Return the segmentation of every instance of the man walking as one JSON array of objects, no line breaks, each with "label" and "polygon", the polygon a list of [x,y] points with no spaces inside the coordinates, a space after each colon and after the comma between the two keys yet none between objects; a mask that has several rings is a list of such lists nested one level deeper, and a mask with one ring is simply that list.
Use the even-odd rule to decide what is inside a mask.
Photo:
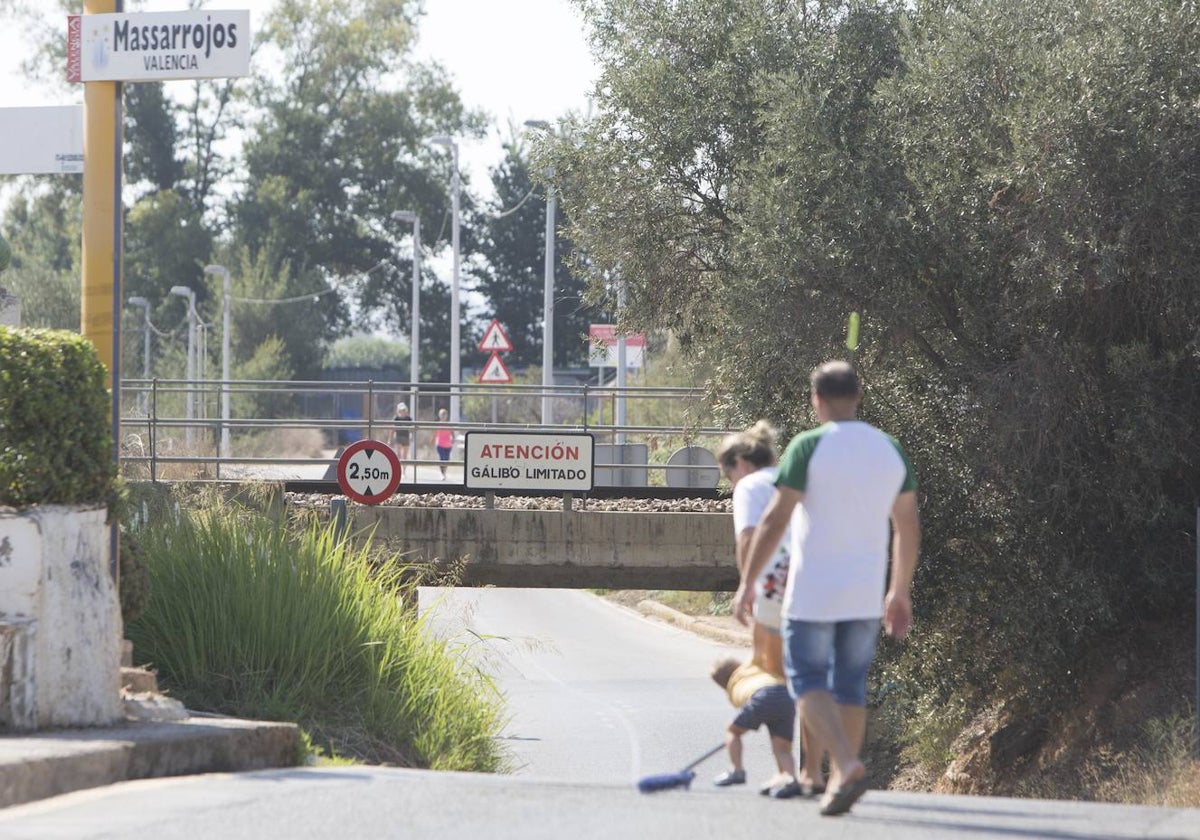
[{"label": "man walking", "polygon": [[[820,813],[831,816],[847,813],[867,789],[866,769],[859,757],[866,728],[866,679],[875,651],[881,619],[889,635],[903,640],[912,622],[910,590],[918,555],[920,534],[915,477],[904,451],[894,439],[856,417],[862,391],[854,368],[846,362],[832,361],[819,366],[811,375],[811,402],[821,426],[798,435],[789,445],[780,462],[775,494],[756,531],[734,604],[738,620],[748,624],[754,599],[754,583],[791,522],[792,567],[784,597],[784,642],[787,679],[801,719],[830,756],[831,772]],[[887,584],[889,521],[892,527],[891,578]]]}]

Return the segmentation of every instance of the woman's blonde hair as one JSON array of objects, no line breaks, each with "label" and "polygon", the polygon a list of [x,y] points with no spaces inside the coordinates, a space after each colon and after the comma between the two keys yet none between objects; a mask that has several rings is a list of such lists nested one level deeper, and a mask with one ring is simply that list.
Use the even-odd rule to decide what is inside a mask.
[{"label": "woman's blonde hair", "polygon": [[739,457],[759,469],[774,465],[778,460],[777,442],[778,431],[765,420],[760,420],[744,431],[730,434],[725,437],[717,454],[718,463],[725,469],[732,468]]}]

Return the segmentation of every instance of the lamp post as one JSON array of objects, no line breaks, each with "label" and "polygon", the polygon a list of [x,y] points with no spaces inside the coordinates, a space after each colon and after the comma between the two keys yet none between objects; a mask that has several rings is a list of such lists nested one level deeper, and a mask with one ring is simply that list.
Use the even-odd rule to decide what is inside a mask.
[{"label": "lamp post", "polygon": [[452,273],[450,326],[451,330],[450,383],[451,390],[450,405],[451,422],[460,421],[460,335],[460,235],[459,231],[460,219],[460,186],[458,145],[452,137],[442,135],[431,138],[430,143],[446,146],[451,152],[452,158],[451,192],[452,210],[452,241],[453,263]]},{"label": "lamp post", "polygon": [[143,379],[150,379],[151,343],[150,303],[147,298],[138,296],[128,298],[127,303],[131,306],[141,307],[144,311],[144,320]]},{"label": "lamp post", "polygon": [[[188,381],[186,396],[186,419],[190,421],[194,418],[194,396],[193,391],[195,375],[195,338],[197,314],[195,307],[195,293],[190,287],[178,285],[171,288],[170,293],[188,299],[188,334],[186,376]],[[185,431],[185,440],[190,447],[194,435],[190,422]]]},{"label": "lamp post", "polygon": [[227,267],[215,264],[206,266],[204,270],[206,274],[219,274],[223,281],[222,330],[222,371],[220,455],[225,460],[231,457],[231,445],[229,425],[230,417],[230,392],[229,388],[231,361],[231,278]]},{"label": "lamp post", "polygon": [[[542,402],[542,425],[549,425],[552,421],[552,403],[550,392],[554,383],[553,375],[554,291],[555,235],[556,198],[553,184],[548,181],[546,199],[544,282],[544,306],[542,376],[543,393]],[[545,120],[526,120],[524,125],[554,134],[554,128]],[[553,177],[553,167],[547,170],[548,179]]]},{"label": "lamp post", "polygon": [[[127,303],[131,306],[141,307],[144,312],[144,321],[143,330],[144,334],[143,361],[143,379],[150,379],[151,347],[151,336],[150,303],[147,298],[140,296],[129,297]],[[143,411],[147,411],[148,401],[147,395],[144,390],[139,396],[139,403]]]},{"label": "lamp post", "polygon": [[420,217],[413,211],[396,211],[392,215],[397,220],[413,224],[413,278],[410,329],[410,378],[413,390],[413,411],[416,412],[417,384],[419,380],[420,290],[421,241],[420,236]]}]

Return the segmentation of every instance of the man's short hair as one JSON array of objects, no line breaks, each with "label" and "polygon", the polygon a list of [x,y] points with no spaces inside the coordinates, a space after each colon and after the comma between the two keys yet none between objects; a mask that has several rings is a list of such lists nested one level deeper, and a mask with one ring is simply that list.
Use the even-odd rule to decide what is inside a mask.
[{"label": "man's short hair", "polygon": [[839,360],[826,362],[814,369],[810,377],[810,382],[813,392],[823,399],[840,399],[857,397],[860,391],[860,385],[855,369],[847,362]]}]

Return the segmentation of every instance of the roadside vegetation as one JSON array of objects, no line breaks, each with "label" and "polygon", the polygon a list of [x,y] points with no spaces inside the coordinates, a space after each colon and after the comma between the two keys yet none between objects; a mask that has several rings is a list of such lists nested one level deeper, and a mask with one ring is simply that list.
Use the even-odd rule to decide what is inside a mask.
[{"label": "roadside vegetation", "polygon": [[369,539],[352,545],[316,522],[290,523],[229,501],[188,506],[160,498],[157,504],[145,503],[146,521],[131,531],[149,574],[151,595],[126,629],[140,660],[156,668],[161,686],[191,709],[249,718],[298,722],[315,748],[326,755],[368,762],[446,770],[503,771],[507,764],[497,736],[504,721],[502,699],[484,675],[471,666],[463,649],[435,637],[412,609],[416,579],[400,557],[375,557]]},{"label": "roadside vegetation", "polygon": [[861,313],[861,340],[854,358],[865,383],[864,417],[901,440],[916,466],[925,532],[914,594],[915,626],[908,643],[882,646],[876,684],[894,725],[886,730],[894,784],[986,793],[1074,792],[1108,797],[1108,785],[1171,765],[1169,745],[1188,739],[1153,734],[1189,717],[1195,666],[1177,640],[1194,640],[1195,504],[1200,495],[1200,283],[1200,168],[1197,163],[1200,18],[1194,4],[1148,0],[975,0],[954,3],[865,0],[765,4],[754,0],[581,0],[601,69],[592,114],[563,125],[534,161],[555,171],[572,241],[598,301],[623,290],[622,325],[633,330],[671,329],[735,425],[768,418],[789,436],[813,424],[806,375],[817,363],[844,355],[847,315]]}]

